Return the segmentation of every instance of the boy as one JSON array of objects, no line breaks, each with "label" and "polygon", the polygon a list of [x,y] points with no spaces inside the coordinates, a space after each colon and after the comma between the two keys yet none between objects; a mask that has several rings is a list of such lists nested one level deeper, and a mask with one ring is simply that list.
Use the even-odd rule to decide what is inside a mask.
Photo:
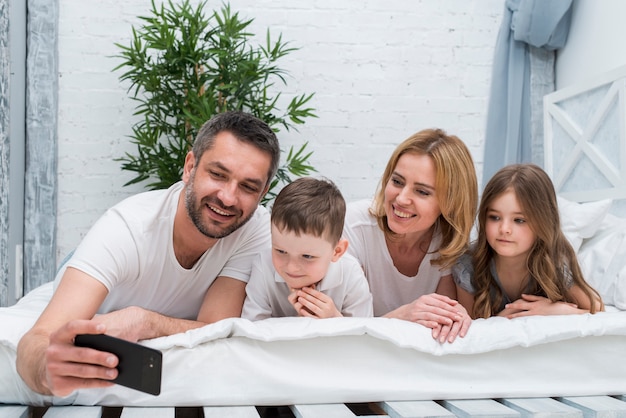
[{"label": "boy", "polygon": [[271,250],[262,253],[254,264],[246,290],[247,297],[244,303],[242,317],[253,321],[271,317],[300,316],[319,318],[350,316],[372,317],[373,313],[372,300],[367,281],[359,264],[352,256],[344,255],[348,247],[348,241],[341,238],[345,214],[345,201],[337,187],[330,181],[307,177],[298,179],[284,187],[278,195],[271,211]]}]

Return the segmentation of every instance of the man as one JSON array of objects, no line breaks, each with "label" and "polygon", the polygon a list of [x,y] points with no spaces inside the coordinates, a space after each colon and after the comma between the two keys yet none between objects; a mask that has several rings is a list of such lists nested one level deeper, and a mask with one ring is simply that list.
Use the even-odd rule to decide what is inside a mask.
[{"label": "man", "polygon": [[76,389],[109,386],[117,374],[118,359],[114,355],[73,346],[77,334],[107,334],[134,341],[178,333],[226,318],[240,316],[253,257],[260,251],[270,245],[268,212],[258,204],[269,187],[278,166],[280,151],[276,136],[267,124],[244,112],[227,112],[214,117],[201,128],[192,149],[186,156],[182,180],[168,189],[138,194],[109,209],[91,229],[66,265],[52,299],[33,327],[22,337],[17,350],[17,370],[29,387],[38,393],[66,396]]}]

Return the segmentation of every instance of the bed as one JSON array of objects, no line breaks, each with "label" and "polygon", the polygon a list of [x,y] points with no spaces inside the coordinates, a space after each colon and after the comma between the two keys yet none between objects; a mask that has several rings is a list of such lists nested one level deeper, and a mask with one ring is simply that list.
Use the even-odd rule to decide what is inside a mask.
[{"label": "bed", "polygon": [[[527,318],[510,321],[500,318],[475,321],[468,336],[452,344],[439,344],[432,339],[427,329],[405,321],[379,318],[368,319],[344,318],[319,321],[302,318],[275,319],[253,322],[242,319],[230,319],[182,334],[145,341],[146,345],[162,350],[164,354],[163,385],[161,395],[156,397],[119,386],[101,390],[80,390],[66,398],[43,397],[28,390],[15,374],[15,346],[21,334],[29,328],[50,296],[52,287],[48,284],[33,291],[12,308],[0,310],[0,322],[4,324],[0,344],[0,363],[3,378],[0,384],[0,402],[11,404],[44,405],[89,405],[162,407],[203,406],[207,407],[334,404],[380,402],[388,406],[403,401],[440,401],[449,407],[459,400],[494,398],[500,399],[557,397],[561,399],[626,394],[626,312],[613,307],[602,314]],[[619,397],[609,399],[623,403]]]},{"label": "bed", "polygon": [[[159,397],[116,386],[102,390],[80,390],[65,398],[46,397],[31,392],[15,372],[15,347],[21,335],[32,325],[52,294],[52,284],[46,284],[32,291],[14,306],[0,309],[0,416],[32,416],[34,410],[47,416],[181,416],[194,410],[191,416],[338,416],[374,415],[399,417],[440,416],[626,416],[626,217],[622,181],[626,176],[626,139],[624,97],[624,68],[592,82],[545,96],[546,169],[557,185],[563,230],[576,250],[586,278],[600,292],[607,306],[606,312],[596,314],[508,319],[494,318],[475,320],[467,336],[448,345],[435,342],[426,328],[405,321],[381,318],[342,318],[323,320],[284,318],[251,322],[241,318],[229,319],[188,332],[142,342],[163,352],[163,386]],[[587,109],[598,109],[596,116],[582,117],[583,102]],[[287,408],[289,415],[280,410],[271,415],[266,412],[273,407]],[[590,106],[592,99],[600,104]]]}]

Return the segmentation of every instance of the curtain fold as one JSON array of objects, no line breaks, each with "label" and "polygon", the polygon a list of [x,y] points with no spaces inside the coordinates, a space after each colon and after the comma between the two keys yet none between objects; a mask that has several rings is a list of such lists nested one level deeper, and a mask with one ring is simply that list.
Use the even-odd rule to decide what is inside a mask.
[{"label": "curtain fold", "polygon": [[[537,96],[531,92],[531,49],[536,48],[546,50],[545,54],[533,54],[533,68],[543,68],[535,61],[540,58],[554,68],[554,51],[565,46],[571,20],[571,10],[572,0],[507,0],[500,30],[496,41],[485,136],[482,181],[484,185],[498,169],[510,163],[531,162],[543,165],[537,157],[543,153],[533,149],[533,131],[537,132],[537,117],[541,117],[543,109],[537,109],[537,100],[532,100],[535,105],[531,108],[531,96]],[[553,86],[553,69],[551,70],[551,83],[542,82],[541,86]],[[533,129],[531,119],[533,114],[537,115]],[[550,91],[542,91],[541,97]],[[534,147],[538,145],[536,140]]]}]

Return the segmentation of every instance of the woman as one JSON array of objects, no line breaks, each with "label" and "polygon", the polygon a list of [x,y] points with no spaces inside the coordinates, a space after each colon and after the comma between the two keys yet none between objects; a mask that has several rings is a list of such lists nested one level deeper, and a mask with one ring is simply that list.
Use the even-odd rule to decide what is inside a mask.
[{"label": "woman", "polygon": [[438,129],[429,129],[418,132],[401,143],[393,153],[388,163],[373,201],[366,200],[348,204],[344,233],[349,242],[348,252],[359,260],[367,277],[374,300],[374,315],[413,321],[431,328],[435,339],[452,342],[457,335],[464,336],[472,321],[466,311],[456,300],[456,288],[449,269],[467,248],[476,212],[478,197],[476,174],[469,150],[461,140]]}]

